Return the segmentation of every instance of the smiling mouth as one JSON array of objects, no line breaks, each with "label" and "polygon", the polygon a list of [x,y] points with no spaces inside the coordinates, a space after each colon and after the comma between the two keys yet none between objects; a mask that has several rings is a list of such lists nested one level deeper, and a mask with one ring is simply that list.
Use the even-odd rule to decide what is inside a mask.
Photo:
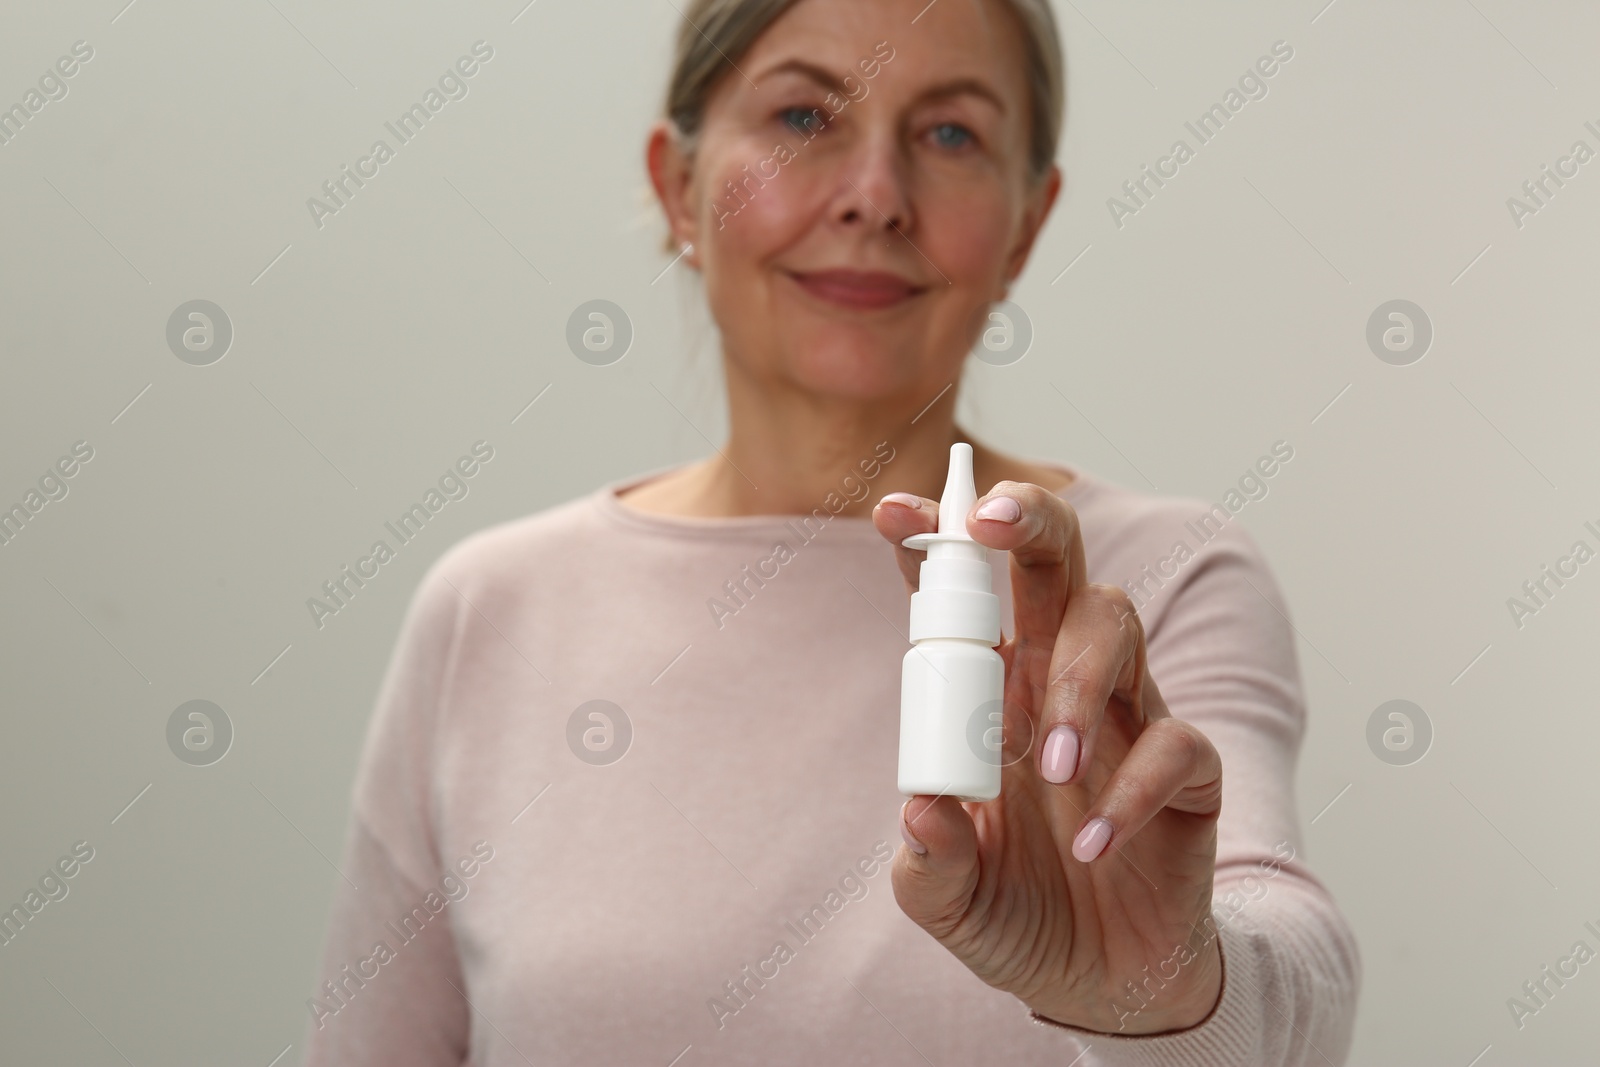
[{"label": "smiling mouth", "polygon": [[836,305],[856,309],[879,309],[898,305],[925,292],[928,287],[916,285],[896,275],[885,272],[870,272],[846,270],[828,270],[812,272],[784,272],[810,295]]}]

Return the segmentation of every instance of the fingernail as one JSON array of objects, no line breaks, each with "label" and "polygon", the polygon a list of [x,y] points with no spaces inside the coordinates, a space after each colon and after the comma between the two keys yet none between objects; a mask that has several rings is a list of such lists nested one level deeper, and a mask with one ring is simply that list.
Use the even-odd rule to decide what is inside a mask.
[{"label": "fingernail", "polygon": [[913,852],[924,855],[927,851],[927,847],[914,837],[907,826],[906,817],[906,808],[909,803],[909,799],[902,806],[900,822],[900,829],[903,839]]},{"label": "fingernail", "polygon": [[1097,817],[1084,826],[1075,839],[1073,846],[1073,854],[1080,862],[1089,863],[1100,855],[1112,835],[1112,826],[1105,817]]},{"label": "fingernail", "polygon": [[1041,772],[1046,781],[1056,784],[1066,783],[1072,776],[1078,761],[1080,742],[1076,730],[1064,724],[1055,727],[1048,736],[1043,748]]},{"label": "fingernail", "polygon": [[980,506],[974,516],[978,518],[1013,523],[1019,519],[1021,513],[1020,506],[1014,498],[1002,495],[990,499]]},{"label": "fingernail", "polygon": [[886,495],[881,499],[880,504],[886,503],[906,506],[913,508],[920,508],[921,502],[919,498],[911,494],[900,492],[895,492]]}]

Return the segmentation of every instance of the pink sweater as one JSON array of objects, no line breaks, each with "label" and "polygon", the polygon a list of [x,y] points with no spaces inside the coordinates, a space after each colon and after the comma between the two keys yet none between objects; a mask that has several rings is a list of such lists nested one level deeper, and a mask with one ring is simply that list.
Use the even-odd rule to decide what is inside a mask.
[{"label": "pink sweater", "polygon": [[[688,518],[640,513],[614,494],[662,471],[613,482],[581,498],[465,537],[430,568],[406,613],[361,757],[321,972],[309,1008],[307,1064],[347,1065],[754,1064],[1262,1065],[1343,1063],[1350,1041],[1362,963],[1349,925],[1305,861],[1292,781],[1306,717],[1288,608],[1254,540],[1236,521],[1214,518],[1206,545],[1188,523],[1208,511],[1206,502],[1138,493],[1060,463],[1077,478],[1061,492],[1080,515],[1091,579],[1137,589],[1152,673],[1173,714],[1195,722],[1220,750],[1225,770],[1213,912],[1226,969],[1219,1007],[1195,1028],[1150,1038],[1094,1033],[1036,1020],[1017,998],[987,986],[898,909],[889,864],[900,843],[896,778],[900,670],[909,600],[889,546],[866,517],[835,517],[836,497],[809,517]],[[1011,611],[1007,555],[991,552],[1008,635]],[[1130,1013],[1161,984],[1155,972],[1118,1001]],[[866,489],[875,498],[896,488],[892,461]],[[1173,557],[1178,540],[1199,552],[1183,563]]]}]

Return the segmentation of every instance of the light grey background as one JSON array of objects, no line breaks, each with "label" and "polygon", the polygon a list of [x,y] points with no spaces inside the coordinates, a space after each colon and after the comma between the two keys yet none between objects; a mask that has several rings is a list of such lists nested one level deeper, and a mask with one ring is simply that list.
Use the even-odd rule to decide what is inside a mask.
[{"label": "light grey background", "polygon": [[[4,739],[0,746],[0,902],[13,903],[78,839],[96,856],[0,956],[0,1058],[15,1063],[298,1063],[359,744],[404,605],[427,565],[461,535],[586,493],[601,481],[705,454],[725,431],[716,350],[692,275],[666,264],[641,162],[679,15],[666,0],[315,4],[300,0],[11,3],[0,18],[0,106],[17,101],[78,39],[95,55],[0,153],[0,505],[10,507],[80,438],[95,456],[0,556]],[[1189,4],[1058,3],[1069,66],[1064,195],[1014,296],[1034,323],[1033,350],[1013,366],[970,365],[961,416],[998,447],[1073,462],[1123,484],[1216,500],[1279,438],[1296,454],[1239,517],[1262,544],[1292,604],[1312,717],[1298,780],[1307,856],[1358,929],[1366,972],[1353,1063],[1565,1064],[1592,1050],[1600,964],[1588,966],[1519,1031],[1505,1002],[1600,923],[1600,861],[1595,848],[1597,562],[1518,629],[1505,602],[1600,521],[1595,445],[1594,294],[1600,160],[1591,162],[1519,229],[1505,201],[1600,122],[1599,16],[1591,5],[1474,0]],[[317,630],[304,604],[480,438],[496,457],[340,614]],[[305,203],[480,38],[495,49],[469,87],[319,230]],[[1280,38],[1295,57],[1138,215],[1115,227],[1105,203]],[[568,314],[594,297],[622,305],[636,329],[631,352],[608,368],[580,363],[563,342]],[[194,698],[220,704],[236,729],[231,752],[208,768],[175,759],[164,734],[173,709]],[[230,352],[206,368],[180,362],[165,345],[167,317],[192,298],[220,304],[236,331]],[[1420,363],[1388,366],[1364,342],[1368,315],[1395,297],[1425,308],[1436,336]],[[1420,763],[1391,767],[1367,748],[1368,716],[1397,697],[1424,708],[1436,735]]]}]

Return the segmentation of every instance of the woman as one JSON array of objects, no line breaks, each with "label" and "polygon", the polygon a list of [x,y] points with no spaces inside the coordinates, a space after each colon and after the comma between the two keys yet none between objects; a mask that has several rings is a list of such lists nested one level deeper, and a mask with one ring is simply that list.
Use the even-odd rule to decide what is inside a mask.
[{"label": "woman", "polygon": [[[1286,607],[1254,541],[1229,522],[1164,582],[1115,584],[1169,558],[1180,527],[1205,505],[1135,493],[1065,464],[1023,460],[981,445],[955,423],[956,381],[987,310],[1018,275],[1061,187],[1054,156],[1062,106],[1060,46],[1046,0],[699,0],[686,6],[664,117],[650,134],[646,162],[683,266],[700,273],[722,341],[732,431],[714,457],[609,484],[578,500],[469,536],[433,565],[413,600],[370,727],[309,1039],[312,1064],[729,1063],[1303,1064],[1344,1060],[1361,968],[1354,939],[1330,897],[1300,859],[1292,770],[1306,720]],[[951,443],[972,443],[980,498],[966,526],[991,552],[1005,625],[1007,745],[1002,796],[986,804],[894,793],[903,623],[920,556],[899,542],[934,527]]]}]

